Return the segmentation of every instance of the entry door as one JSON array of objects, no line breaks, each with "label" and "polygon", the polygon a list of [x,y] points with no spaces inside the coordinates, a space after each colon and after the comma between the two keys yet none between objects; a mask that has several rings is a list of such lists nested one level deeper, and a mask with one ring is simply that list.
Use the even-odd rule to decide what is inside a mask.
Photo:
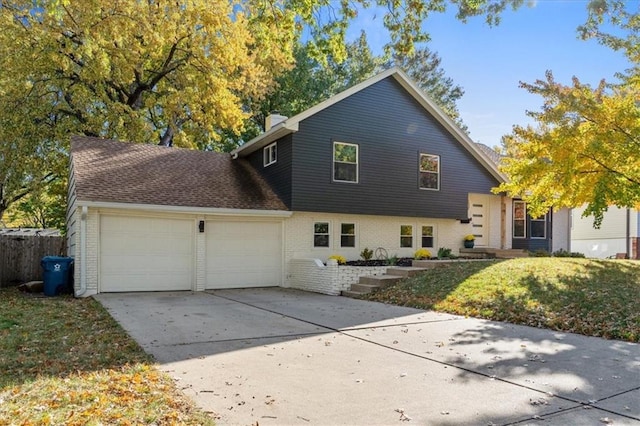
[{"label": "entry door", "polygon": [[488,246],[489,242],[489,215],[488,202],[481,197],[476,197],[470,194],[470,215],[472,222],[473,233],[475,237],[475,246]]}]

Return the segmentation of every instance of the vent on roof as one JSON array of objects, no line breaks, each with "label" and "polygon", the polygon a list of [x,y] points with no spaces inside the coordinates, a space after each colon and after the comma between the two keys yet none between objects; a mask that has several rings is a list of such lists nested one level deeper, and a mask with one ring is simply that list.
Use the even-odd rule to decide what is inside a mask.
[{"label": "vent on roof", "polygon": [[288,117],[279,114],[279,111],[273,111],[266,117],[265,122],[265,131],[267,131],[278,124],[285,121]]}]

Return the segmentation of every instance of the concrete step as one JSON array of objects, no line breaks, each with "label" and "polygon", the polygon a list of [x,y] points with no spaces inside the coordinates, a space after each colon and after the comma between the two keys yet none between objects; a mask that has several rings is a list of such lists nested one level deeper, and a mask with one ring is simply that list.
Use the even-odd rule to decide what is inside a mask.
[{"label": "concrete step", "polygon": [[371,292],[381,287],[381,285],[377,284],[373,284],[355,283],[357,284],[352,284],[350,290],[354,292],[357,292],[362,294],[366,294]]},{"label": "concrete step", "polygon": [[525,250],[517,249],[510,249],[506,250],[496,250],[495,255],[496,253],[496,258],[507,259],[512,258],[516,258],[529,257],[529,252]]},{"label": "concrete step", "polygon": [[386,275],[390,275],[399,276],[406,278],[415,276],[427,270],[426,268],[416,267],[391,267],[386,270]]},{"label": "concrete step", "polygon": [[363,284],[376,286],[381,287],[389,285],[394,284],[399,281],[404,277],[396,275],[384,275],[366,276],[361,276],[359,279],[359,284]]},{"label": "concrete step", "polygon": [[484,247],[476,247],[471,249],[461,248],[460,251],[460,256],[472,258],[481,258],[488,259],[497,258],[506,259],[520,257],[528,257],[529,253],[525,250],[519,249],[500,249]]},{"label": "concrete step", "polygon": [[468,258],[479,259],[489,259],[496,258],[495,249],[489,248],[479,247],[469,249],[467,248],[462,248],[459,250],[460,256]]},{"label": "concrete step", "polygon": [[413,260],[412,262],[413,266],[425,270],[432,269],[446,266],[452,263],[450,260]]}]

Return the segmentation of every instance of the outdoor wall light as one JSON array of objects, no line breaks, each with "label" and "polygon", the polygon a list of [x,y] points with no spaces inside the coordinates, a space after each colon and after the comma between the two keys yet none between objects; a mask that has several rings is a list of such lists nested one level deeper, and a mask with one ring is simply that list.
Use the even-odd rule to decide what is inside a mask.
[{"label": "outdoor wall light", "polygon": [[200,233],[204,233],[205,223],[205,221],[204,220],[200,220],[198,226],[198,228]]},{"label": "outdoor wall light", "polygon": [[459,219],[461,224],[467,224],[471,223],[472,219],[473,218],[466,218],[464,219]]}]

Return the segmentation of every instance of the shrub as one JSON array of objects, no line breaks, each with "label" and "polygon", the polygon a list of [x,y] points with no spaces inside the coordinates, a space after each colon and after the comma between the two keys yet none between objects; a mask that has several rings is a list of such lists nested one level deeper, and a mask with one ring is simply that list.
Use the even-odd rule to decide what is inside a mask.
[{"label": "shrub", "polygon": [[331,259],[336,260],[339,265],[343,265],[346,264],[346,258],[340,255],[332,255],[328,258]]},{"label": "shrub", "polygon": [[366,261],[371,260],[373,256],[374,252],[370,249],[365,247],[360,254],[361,258]]},{"label": "shrub", "polygon": [[570,252],[566,250],[562,249],[560,249],[552,253],[553,258],[554,257],[562,257],[581,258],[585,258],[585,254],[578,252]]},{"label": "shrub", "polygon": [[428,259],[431,257],[431,253],[429,250],[422,248],[420,249],[418,249],[414,254],[414,259],[419,260],[424,259]]},{"label": "shrub", "polygon": [[452,249],[444,247],[442,247],[438,249],[438,252],[437,257],[440,258],[448,258],[452,257]]},{"label": "shrub", "polygon": [[389,257],[386,259],[389,266],[393,266],[397,264],[399,259],[397,255],[394,254],[393,256]]},{"label": "shrub", "polygon": [[475,241],[475,236],[473,234],[469,234],[464,237],[464,241]]},{"label": "shrub", "polygon": [[551,255],[547,250],[541,249],[539,249],[534,252],[531,252],[531,256],[536,257],[551,257]]}]

